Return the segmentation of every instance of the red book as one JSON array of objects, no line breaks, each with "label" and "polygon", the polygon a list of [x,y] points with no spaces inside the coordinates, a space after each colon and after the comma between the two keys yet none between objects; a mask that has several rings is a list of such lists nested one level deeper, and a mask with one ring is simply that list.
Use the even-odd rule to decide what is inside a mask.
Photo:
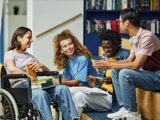
[{"label": "red book", "polygon": [[119,24],[118,26],[118,21],[116,20],[111,20],[111,30],[118,31],[118,33],[120,33]]}]

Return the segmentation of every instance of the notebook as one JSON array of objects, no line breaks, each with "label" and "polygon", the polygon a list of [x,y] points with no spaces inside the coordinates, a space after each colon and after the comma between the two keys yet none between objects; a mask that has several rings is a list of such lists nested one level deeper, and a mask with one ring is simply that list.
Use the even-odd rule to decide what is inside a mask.
[{"label": "notebook", "polygon": [[31,84],[32,89],[36,89],[39,88],[44,89],[49,88],[55,86],[52,81],[52,77],[44,76],[37,77],[36,71],[33,70],[29,68],[29,66],[27,63],[26,68],[26,72],[31,76],[33,76],[31,77],[38,79],[36,81],[32,81]]},{"label": "notebook", "polygon": [[94,88],[82,87],[78,86],[80,87],[75,87],[76,89],[87,94],[103,94],[107,95],[108,93],[98,88]]}]

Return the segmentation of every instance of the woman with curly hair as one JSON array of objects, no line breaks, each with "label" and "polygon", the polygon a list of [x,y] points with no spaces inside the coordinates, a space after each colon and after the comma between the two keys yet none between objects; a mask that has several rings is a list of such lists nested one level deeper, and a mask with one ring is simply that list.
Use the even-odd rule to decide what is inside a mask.
[{"label": "woman with curly hair", "polygon": [[[99,78],[95,78],[95,77],[89,75],[87,80],[93,82],[91,83],[95,83],[95,88],[77,87],[69,87],[75,106],[79,116],[83,115],[83,110],[86,108],[88,108],[94,111],[118,111],[120,106],[119,105],[117,101],[116,96],[114,92],[112,84],[112,80],[110,72],[110,70],[101,70],[97,72]],[[112,61],[116,61],[128,58],[129,52],[121,48],[121,44],[122,40],[119,33],[117,31],[111,30],[101,29],[103,30],[99,32],[98,37],[102,46],[104,52],[101,56],[105,56]],[[84,92],[85,89],[88,92]]]},{"label": "woman with curly hair", "polygon": [[[63,85],[72,86],[80,86],[78,85],[88,86],[87,76],[91,75],[97,76],[97,73],[95,69],[92,65],[92,61],[91,60],[92,54],[87,50],[85,46],[80,43],[79,41],[73,34],[70,30],[67,29],[56,35],[53,41],[54,49],[54,65],[56,65],[58,70],[63,70],[63,76],[62,83]],[[54,79],[53,78],[53,83],[56,84],[59,82],[58,80]]]}]

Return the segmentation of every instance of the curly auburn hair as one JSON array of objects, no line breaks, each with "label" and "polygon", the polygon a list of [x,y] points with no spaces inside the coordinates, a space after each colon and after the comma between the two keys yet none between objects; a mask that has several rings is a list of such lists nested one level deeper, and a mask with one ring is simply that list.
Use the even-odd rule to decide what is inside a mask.
[{"label": "curly auburn hair", "polygon": [[61,53],[61,49],[60,42],[69,38],[71,39],[74,45],[75,49],[76,56],[77,55],[82,55],[86,56],[86,57],[91,59],[92,55],[87,49],[84,45],[82,45],[79,41],[73,34],[69,29],[67,29],[63,31],[59,34],[55,36],[53,40],[54,54],[54,59],[53,61],[55,66],[57,66],[57,69],[60,70],[64,69],[67,63],[67,59],[68,57],[64,54]]}]

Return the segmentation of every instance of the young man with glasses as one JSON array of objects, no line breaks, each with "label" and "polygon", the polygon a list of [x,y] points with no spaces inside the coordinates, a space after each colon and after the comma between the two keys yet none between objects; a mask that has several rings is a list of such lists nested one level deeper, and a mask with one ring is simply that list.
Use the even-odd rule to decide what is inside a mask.
[{"label": "young man with glasses", "polygon": [[[91,76],[93,75],[88,76],[88,81],[92,83],[95,83],[96,86],[94,87],[100,87],[98,88],[87,88],[83,87],[81,92],[78,87],[69,87],[75,106],[80,117],[83,112],[84,107],[85,108],[89,108],[95,111],[110,111],[111,109],[114,111],[118,111],[119,109],[119,105],[115,103],[117,103],[116,97],[113,91],[112,82],[112,80],[110,76],[110,70],[100,70],[102,71],[98,71],[98,75],[100,78],[95,77],[97,76]],[[99,34],[98,37],[100,40],[101,45],[102,43],[103,52],[104,50],[103,56],[105,56],[109,58],[111,60],[116,61],[120,60],[125,59],[128,57],[129,53],[130,52],[121,48],[121,43],[122,41],[120,35],[117,31],[103,29]],[[89,93],[84,92],[85,88]],[[97,90],[97,94],[93,93]],[[112,105],[112,98],[114,102]],[[114,107],[111,106],[113,105]]]},{"label": "young man with glasses", "polygon": [[99,70],[104,69],[112,69],[111,75],[113,84],[117,98],[118,102],[121,107],[119,111],[114,113],[110,114],[107,115],[108,118],[113,118],[113,120],[117,120],[126,118],[128,120],[141,120],[141,116],[137,111],[136,96],[135,87],[140,88],[149,91],[160,91],[160,54],[160,43],[159,39],[155,36],[155,34],[148,30],[140,28],[140,15],[138,10],[136,9],[131,8],[127,8],[122,10],[120,14],[119,21],[124,21],[119,23],[120,27],[125,34],[129,34],[130,38],[130,42],[133,43],[130,55],[127,59],[121,61],[113,62],[109,60],[109,59],[105,57],[103,59],[105,60],[97,62],[98,61],[94,62],[94,67]]}]

